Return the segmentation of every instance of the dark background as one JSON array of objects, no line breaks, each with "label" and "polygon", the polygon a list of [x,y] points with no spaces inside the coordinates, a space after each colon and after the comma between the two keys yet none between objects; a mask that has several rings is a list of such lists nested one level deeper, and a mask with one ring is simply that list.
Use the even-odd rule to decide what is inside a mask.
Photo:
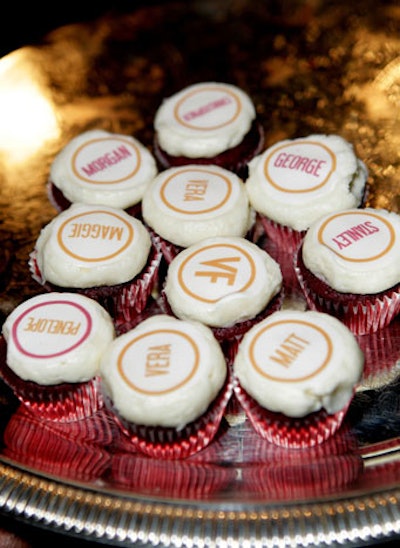
[{"label": "dark background", "polygon": [[0,57],[24,45],[33,45],[39,42],[52,29],[72,23],[90,21],[104,14],[111,13],[118,14],[131,12],[141,6],[147,6],[156,4],[165,3],[157,0],[111,0],[107,2],[103,0],[91,2],[83,0],[79,2],[52,2],[48,3],[40,2],[14,2],[10,0],[1,8],[0,19]]}]

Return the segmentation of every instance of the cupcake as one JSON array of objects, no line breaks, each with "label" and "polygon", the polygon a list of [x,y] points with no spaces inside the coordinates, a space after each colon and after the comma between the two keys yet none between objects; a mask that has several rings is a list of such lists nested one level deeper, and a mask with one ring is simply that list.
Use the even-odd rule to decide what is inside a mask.
[{"label": "cupcake", "polygon": [[165,283],[162,290],[162,295],[167,312],[171,313],[180,319],[198,321],[212,328],[215,336],[224,346],[230,360],[230,352],[234,354],[237,343],[246,331],[255,323],[267,315],[281,307],[283,296],[282,289],[282,276],[279,266],[266,252],[250,241],[239,237],[217,237],[203,240],[187,248],[177,255],[169,266]]},{"label": "cupcake", "polygon": [[324,214],[360,206],[363,202],[364,198],[368,173],[364,162],[357,158],[352,145],[338,135],[311,135],[307,137],[278,142],[253,159],[249,164],[249,176],[246,182],[246,187],[250,202],[258,214],[258,223],[262,225],[267,237],[277,241],[280,247],[289,252],[297,248],[310,224]]},{"label": "cupcake", "polygon": [[100,367],[101,384],[106,404],[116,423],[129,438],[135,450],[152,457],[171,459],[185,458],[198,452],[207,446],[218,432],[225,408],[232,392],[232,387],[223,353],[211,330],[200,323],[185,322],[163,314],[152,317],[140,323],[133,329],[117,337],[104,353]]},{"label": "cupcake", "polygon": [[329,439],[341,426],[363,372],[364,356],[353,333],[338,320],[330,315],[313,311],[282,310],[276,312],[254,326],[246,333],[241,342],[233,364],[234,392],[254,429],[262,438],[277,445],[289,448],[300,448],[311,447]]},{"label": "cupcake", "polygon": [[2,327],[0,370],[1,377],[27,409],[43,419],[65,422],[81,419],[94,414],[102,407],[103,402],[98,392],[98,372],[101,355],[116,336],[111,316],[97,302],[85,296],[74,293],[58,293],[54,292],[35,296],[27,300],[15,308],[7,318]]},{"label": "cupcake", "polygon": [[49,198],[54,207],[59,211],[67,209],[71,204],[76,202],[95,205],[104,205],[124,209],[134,215],[140,215],[140,205],[143,194],[149,182],[156,176],[158,171],[155,159],[149,150],[136,139],[130,136],[113,133],[98,129],[94,129],[81,133],[70,141],[55,157],[51,165],[47,189]]},{"label": "cupcake", "polygon": [[154,119],[154,154],[162,169],[191,164],[214,164],[234,172],[246,179],[248,162],[261,151],[264,143],[264,133],[251,98],[243,90],[232,84],[216,82],[202,82],[188,86],[164,100],[157,110]]},{"label": "cupcake", "polygon": [[296,269],[300,285],[310,308],[334,315],[344,323],[356,334],[372,333],[388,325],[400,311],[400,215],[383,209],[366,208],[349,210],[323,216],[310,227],[297,254]]},{"label": "cupcake", "polygon": [[250,207],[243,181],[235,174],[217,166],[207,165],[201,166],[189,165],[184,167],[170,168],[159,174],[147,188],[142,201],[143,218],[160,248],[168,263],[183,249],[208,237],[221,236],[246,236],[255,220],[254,210]]},{"label": "cupcake", "polygon": [[134,320],[136,315],[143,311],[151,293],[158,283],[158,271],[161,254],[152,244],[149,234],[143,223],[121,209],[76,203],[60,213],[42,229],[30,258],[30,269],[35,280],[49,291],[75,291],[94,299],[104,306],[113,318],[116,324]]}]

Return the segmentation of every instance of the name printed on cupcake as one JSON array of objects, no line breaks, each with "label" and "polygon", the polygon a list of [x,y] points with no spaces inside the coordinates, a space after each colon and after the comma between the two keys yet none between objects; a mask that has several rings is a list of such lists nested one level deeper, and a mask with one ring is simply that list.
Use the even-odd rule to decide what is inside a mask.
[{"label": "name printed on cupcake", "polygon": [[308,340],[302,338],[293,332],[289,334],[275,350],[274,353],[269,356],[270,359],[280,364],[285,367],[290,367],[293,363],[296,358],[298,358],[308,345],[311,344]]},{"label": "name printed on cupcake", "polygon": [[267,181],[278,191],[288,193],[307,193],[315,191],[327,184],[332,173],[336,168],[336,157],[332,151],[326,146],[321,143],[309,141],[299,141],[301,140],[275,147],[266,158],[264,164],[264,173]]},{"label": "name printed on cupcake", "polygon": [[[57,240],[60,246],[66,254],[75,259],[86,262],[99,261],[105,261],[113,258],[119,255],[133,242],[134,236],[134,227],[125,219],[117,213],[101,210],[95,210],[77,214],[69,218],[62,223],[58,229],[57,234]],[[88,239],[90,239],[90,245],[88,245]]]},{"label": "name printed on cupcake", "polygon": [[207,217],[212,215],[216,211],[220,213],[224,212],[232,201],[238,199],[239,185],[234,185],[229,177],[216,171],[201,168],[195,169],[189,169],[181,169],[171,175],[154,188],[154,198],[158,205],[164,210],[169,213],[173,213],[190,219],[193,215]]},{"label": "name printed on cupcake", "polygon": [[214,130],[229,125],[238,117],[241,110],[241,102],[238,95],[231,90],[223,87],[204,86],[187,92],[177,102],[174,109],[174,116],[177,122],[182,125],[197,130]]},{"label": "name printed on cupcake", "polygon": [[323,327],[307,321],[295,319],[291,320],[287,319],[269,323],[258,330],[250,342],[248,351],[251,365],[261,376],[281,382],[299,382],[318,375],[329,363],[332,353],[332,340],[330,335]]},{"label": "name printed on cupcake", "polygon": [[161,375],[168,374],[170,366],[171,358],[171,344],[163,344],[165,345],[149,346],[146,356],[145,369],[145,377],[151,377],[155,375]]},{"label": "name printed on cupcake", "polygon": [[90,313],[79,304],[60,299],[34,305],[23,312],[14,323],[12,330],[12,338],[19,351],[26,356],[37,358],[50,358],[69,353],[84,342],[92,331],[92,319]]},{"label": "name printed on cupcake", "polygon": [[135,176],[139,169],[141,164],[141,155],[138,147],[130,141],[115,137],[111,138],[106,137],[88,141],[79,147],[74,153],[71,160],[71,167],[74,174],[80,179],[82,183],[97,184],[116,184],[121,183]]},{"label": "name printed on cupcake", "polygon": [[42,318],[28,317],[26,326],[24,327],[24,331],[29,331],[39,333],[59,334],[60,333],[64,335],[76,335],[79,331],[81,324],[80,322],[68,321],[63,320],[65,319],[56,319]]},{"label": "name printed on cupcake", "polygon": [[237,245],[227,244],[212,244],[191,253],[181,264],[178,271],[178,280],[183,291],[193,298],[200,301],[214,303],[228,295],[245,291],[254,283],[256,272],[256,264],[254,258],[243,248]]},{"label": "name printed on cupcake", "polygon": [[332,215],[324,221],[318,231],[318,241],[346,261],[365,262],[376,260],[386,254],[393,248],[395,240],[395,235],[393,227],[388,220],[383,217],[370,212],[364,212],[360,210],[359,212],[343,212]]},{"label": "name printed on cupcake", "polygon": [[[137,392],[155,396],[164,394],[177,390],[190,381],[197,371],[199,366],[199,347],[191,333],[181,330],[161,327],[158,329],[150,330],[134,337],[125,345],[118,357],[117,367],[121,376],[129,387]],[[182,356],[186,357],[182,361]]]}]

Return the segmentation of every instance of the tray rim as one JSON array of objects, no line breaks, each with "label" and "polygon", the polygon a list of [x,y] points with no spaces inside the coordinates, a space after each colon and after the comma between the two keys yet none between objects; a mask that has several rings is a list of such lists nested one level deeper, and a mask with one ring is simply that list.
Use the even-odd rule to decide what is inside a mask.
[{"label": "tray rim", "polygon": [[292,503],[277,501],[242,503],[238,501],[222,502],[167,499],[155,499],[131,492],[123,493],[96,485],[91,486],[73,485],[70,480],[54,479],[21,469],[0,457],[0,511],[35,526],[101,543],[110,542],[118,546],[144,545],[179,546],[214,546],[215,542],[228,545],[243,546],[277,547],[298,545],[363,546],[376,542],[400,538],[400,483],[382,491],[378,486],[374,491],[347,493],[333,498]]}]

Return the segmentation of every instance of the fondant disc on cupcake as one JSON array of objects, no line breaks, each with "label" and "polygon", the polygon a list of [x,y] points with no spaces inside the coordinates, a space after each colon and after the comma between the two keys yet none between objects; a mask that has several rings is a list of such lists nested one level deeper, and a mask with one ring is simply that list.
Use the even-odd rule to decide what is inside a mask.
[{"label": "fondant disc on cupcake", "polygon": [[154,126],[160,146],[171,155],[192,157],[212,157],[239,144],[250,128],[253,120],[256,116],[255,108],[249,96],[239,88],[230,84],[215,82],[205,82],[192,85],[182,90],[163,101],[156,113],[154,121]]},{"label": "fondant disc on cupcake", "polygon": [[221,236],[245,236],[254,221],[254,212],[250,206],[244,184],[238,176],[229,171],[214,165],[190,165],[182,167],[171,168],[160,173],[148,187],[144,195],[142,203],[143,219],[160,238],[181,247],[186,247],[208,237]]},{"label": "fondant disc on cupcake", "polygon": [[119,208],[126,209],[140,202],[147,185],[157,174],[156,162],[149,150],[136,139],[128,135],[116,134],[97,129],[84,132],[72,139],[56,156],[51,166],[48,185],[49,197],[58,210],[66,209],[72,203],[78,202],[97,205],[106,205]]},{"label": "fondant disc on cupcake", "polygon": [[214,327],[230,326],[253,317],[260,313],[281,290],[282,284],[282,275],[278,264],[263,250],[245,238],[235,237],[216,237],[200,241],[181,252],[170,264],[164,289],[167,300],[174,314],[182,319],[192,319]]}]

